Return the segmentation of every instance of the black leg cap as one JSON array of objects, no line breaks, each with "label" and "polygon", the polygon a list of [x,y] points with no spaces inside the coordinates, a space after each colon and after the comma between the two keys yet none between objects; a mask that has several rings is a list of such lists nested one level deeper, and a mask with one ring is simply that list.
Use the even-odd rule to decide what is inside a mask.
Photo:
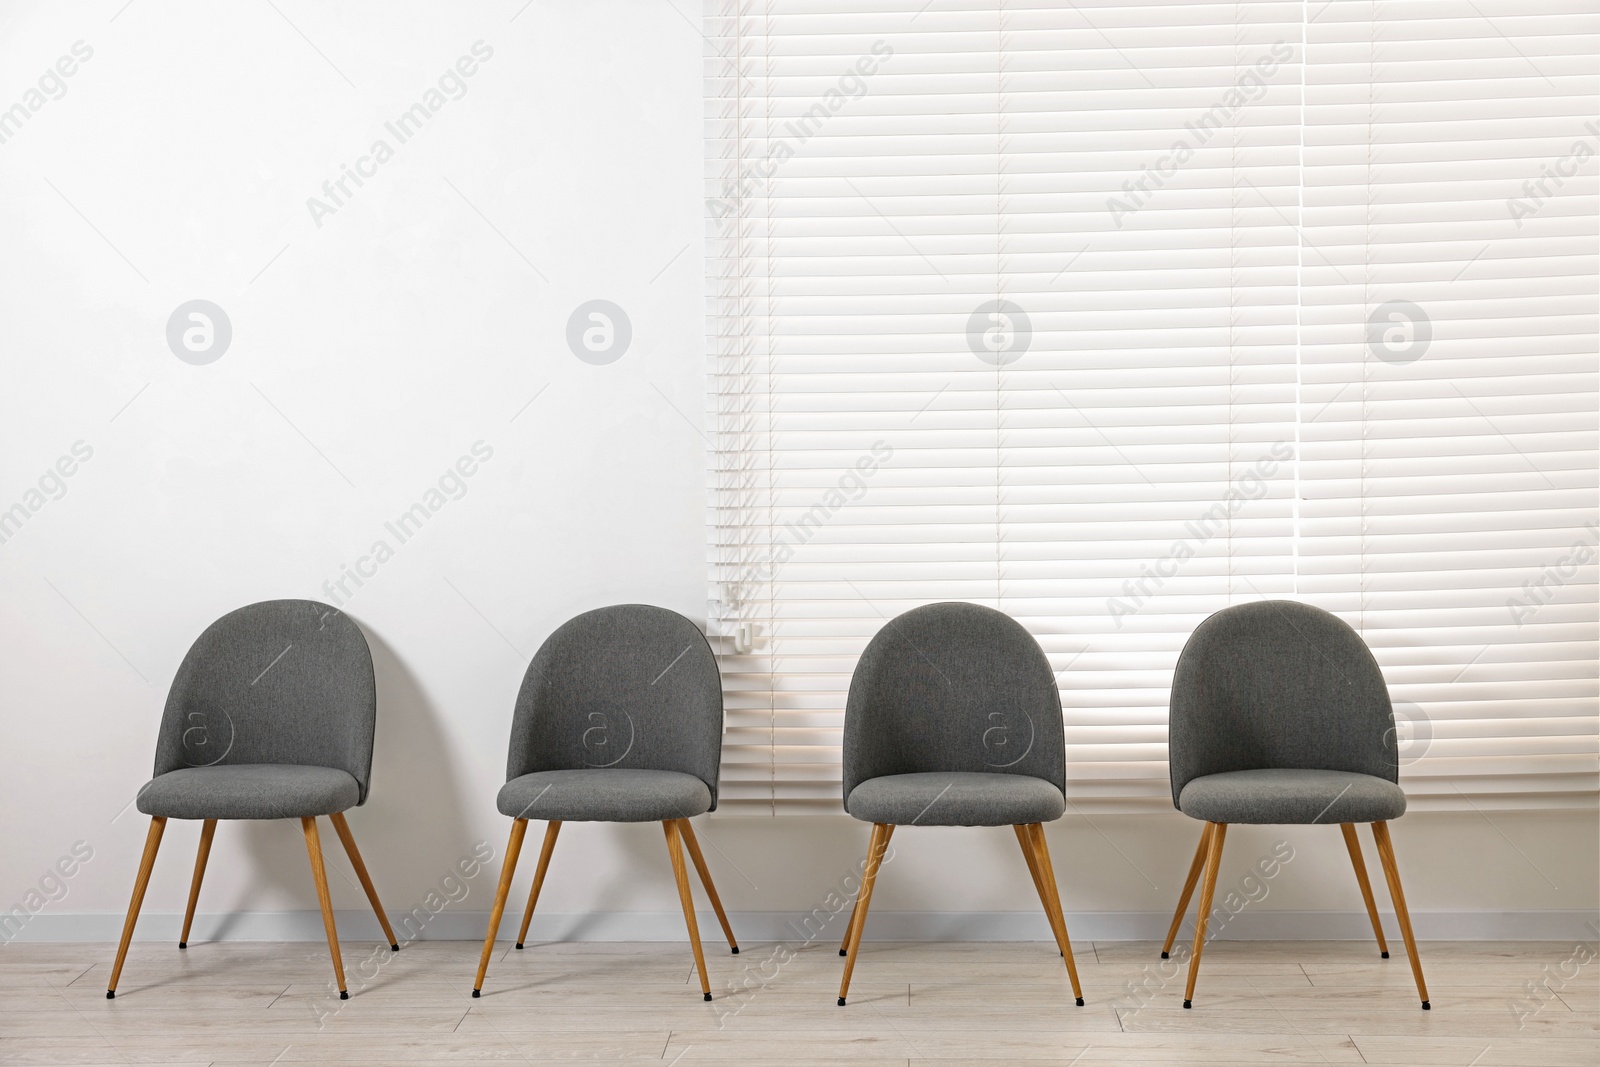
[{"label": "black leg cap", "polygon": [[842,957],[847,957],[848,953],[846,949],[839,949],[839,955]]},{"label": "black leg cap", "polygon": [[110,1000],[114,999],[115,995],[114,991],[108,990],[106,994],[106,999]]},{"label": "black leg cap", "polygon": [[400,949],[399,945],[395,943],[391,943],[391,951],[398,952]]},{"label": "black leg cap", "polygon": [[1186,998],[1183,1002],[1183,1009],[1192,1009],[1192,1002]]},{"label": "black leg cap", "polygon": [[179,941],[178,947],[182,950],[186,949],[187,945],[185,941]]},{"label": "black leg cap", "polygon": [[1431,1003],[1428,1001],[1422,1001],[1422,1010],[1431,1010]]},{"label": "black leg cap", "polygon": [[475,999],[480,998],[480,990],[476,988],[472,992],[471,996]]},{"label": "black leg cap", "polygon": [[731,948],[731,954],[737,955],[740,951],[738,945],[732,945]]},{"label": "black leg cap", "polygon": [[1164,950],[1161,954],[1161,959],[1169,959],[1169,953]]},{"label": "black leg cap", "polygon": [[1076,999],[1076,1006],[1084,1006],[1084,1000],[1081,996]]},{"label": "black leg cap", "polygon": [[1381,958],[1387,959],[1390,958],[1390,954],[1386,951],[1381,953]]},{"label": "black leg cap", "polygon": [[837,1006],[846,1006],[846,997],[839,997],[837,1000]]},{"label": "black leg cap", "polygon": [[712,994],[709,992],[704,992],[703,997],[704,1001],[709,1002],[712,1000]]},{"label": "black leg cap", "polygon": [[523,943],[519,942],[515,944],[515,948],[519,950],[523,949]]},{"label": "black leg cap", "polygon": [[340,1000],[349,1000],[349,994],[347,990],[340,990]]}]

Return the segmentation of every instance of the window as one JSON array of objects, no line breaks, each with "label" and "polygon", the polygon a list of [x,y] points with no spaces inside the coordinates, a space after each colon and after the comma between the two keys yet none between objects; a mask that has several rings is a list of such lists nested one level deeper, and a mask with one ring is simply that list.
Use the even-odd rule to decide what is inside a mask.
[{"label": "window", "polygon": [[728,693],[723,795],[744,810],[837,811],[843,702],[857,654],[886,619],[923,602],[966,599],[1005,609],[1041,641],[1063,687],[1072,803],[1139,810],[1168,803],[1164,726],[1172,664],[1194,625],[1231,602],[1293,596],[1338,612],[1373,645],[1399,709],[1404,785],[1425,804],[1561,804],[1592,798],[1597,779],[1596,438],[1596,16],[1571,5],[1291,3],[1050,5],[712,1],[707,7],[708,211],[713,426],[712,613]]}]

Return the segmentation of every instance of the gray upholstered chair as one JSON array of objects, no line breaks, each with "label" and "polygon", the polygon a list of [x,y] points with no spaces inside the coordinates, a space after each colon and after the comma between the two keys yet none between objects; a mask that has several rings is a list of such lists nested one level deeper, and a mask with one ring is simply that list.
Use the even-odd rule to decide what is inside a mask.
[{"label": "gray upholstered chair", "polygon": [[837,1003],[844,1007],[876,878],[896,826],[1012,826],[1065,963],[1078,1006],[1084,1003],[1042,824],[1059,818],[1066,809],[1064,723],[1055,675],[1039,645],[1021,625],[1002,612],[975,604],[947,602],[917,607],[888,622],[867,645],[853,674],[847,701],[843,738],[843,795],[848,814],[873,826],[862,884],[840,953],[847,957]]},{"label": "gray upholstered chair", "polygon": [[1403,814],[1407,799],[1398,785],[1398,750],[1389,695],[1381,671],[1359,634],[1327,611],[1292,601],[1261,601],[1227,608],[1210,616],[1194,631],[1179,657],[1172,685],[1169,733],[1170,778],[1174,805],[1183,813],[1206,823],[1161,954],[1167,959],[1202,868],[1204,875],[1183,1007],[1191,1007],[1226,831],[1229,824],[1339,824],[1383,958],[1389,954],[1353,824],[1370,823],[1424,1010],[1430,1005],[1386,822]]},{"label": "gray upholstered chair", "polygon": [[498,809],[514,820],[472,994],[480,996],[529,818],[547,820],[546,833],[515,948],[522,949],[560,828],[567,821],[662,822],[705,1001],[712,1000],[683,852],[686,846],[733,952],[739,950],[688,818],[716,809],[723,715],[721,676],[708,642],[696,626],[681,615],[659,607],[631,603],[592,610],[563,623],[541,646],[526,672],[516,701],[507,762],[507,780],[497,796]]},{"label": "gray upholstered chair", "polygon": [[369,647],[358,626],[338,610],[311,600],[279,600],[253,604],[227,614],[205,630],[188,651],[169,691],[158,738],[153,777],[137,794],[137,809],[152,818],[106,997],[113,998],[168,818],[203,821],[179,949],[185,949],[218,819],[300,819],[341,998],[348,995],[315,817],[329,815],[393,951],[399,947],[342,812],[365,802],[368,793],[376,714],[376,689]]}]

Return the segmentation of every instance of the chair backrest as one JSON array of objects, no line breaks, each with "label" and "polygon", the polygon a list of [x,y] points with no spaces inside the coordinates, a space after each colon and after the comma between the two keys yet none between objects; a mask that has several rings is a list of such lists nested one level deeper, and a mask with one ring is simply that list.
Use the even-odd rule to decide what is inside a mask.
[{"label": "chair backrest", "polygon": [[1169,722],[1169,766],[1174,804],[1187,782],[1204,775],[1252,769],[1314,769],[1348,771],[1398,781],[1398,748],[1389,695],[1380,669],[1360,635],[1328,611],[1293,601],[1261,601],[1229,607],[1210,616],[1194,632],[1179,655],[1172,686]]},{"label": "chair backrest", "polygon": [[886,623],[870,641],[854,671],[848,696],[843,737],[843,785],[845,798],[862,781],[885,775],[946,771],[1011,773],[1045,779],[1065,792],[1064,723],[1054,672],[1038,643],[1019,623],[1000,611],[970,603],[944,602],[915,608]]},{"label": "chair backrest", "polygon": [[516,702],[507,763],[507,780],[538,771],[596,768],[669,770],[694,775],[707,784],[716,808],[723,720],[721,675],[708,642],[694,622],[672,611],[651,605],[629,604],[594,609],[565,622],[543,643],[527,669]]},{"label": "chair backrest", "polygon": [[345,614],[325,604],[306,600],[278,600],[256,603],[231,612],[210,625],[192,645],[181,664],[169,692],[158,739],[154,775],[188,767],[245,764],[289,764],[330,767],[347,771],[360,785],[360,804],[367,799],[376,717],[376,687],[370,649],[359,627]]}]

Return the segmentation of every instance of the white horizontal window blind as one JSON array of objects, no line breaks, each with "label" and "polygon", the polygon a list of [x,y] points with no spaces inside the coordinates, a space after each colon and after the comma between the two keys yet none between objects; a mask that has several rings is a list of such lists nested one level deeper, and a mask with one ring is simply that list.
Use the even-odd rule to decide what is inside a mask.
[{"label": "white horizontal window blind", "polygon": [[[1593,552],[1519,628],[1503,602],[1596,514],[1594,163],[1554,191],[1535,220],[1489,232],[1528,163],[1596,100],[1593,16],[1556,13],[1470,27],[1472,4],[1383,5],[1205,4],[711,0],[707,7],[707,171],[713,424],[712,611],[728,696],[722,795],[733,810],[839,811],[839,747],[845,695],[857,655],[886,619],[919,604],[954,598],[992,605],[1018,618],[1045,647],[1063,692],[1072,801],[1134,807],[1166,803],[1166,711],[1172,667],[1188,633],[1213,610],[1260,597],[1297,597],[1331,608],[1367,634],[1403,707],[1405,779],[1462,795],[1573,797],[1595,787],[1596,612]],[[1428,355],[1408,365],[1368,344],[1370,311],[1388,299],[1410,299],[1432,316]],[[1503,58],[1532,47],[1560,90],[1522,84]],[[1493,245],[1449,295],[1442,288],[1487,240]],[[1392,18],[1415,53],[1391,61]],[[1482,84],[1488,69],[1504,72],[1513,93]],[[1473,403],[1498,424],[1467,429]]]},{"label": "white horizontal window blind", "polygon": [[1341,616],[1362,632],[1384,669],[1402,728],[1402,778],[1411,797],[1449,803],[1546,804],[1594,790],[1596,759],[1596,422],[1597,240],[1596,151],[1600,151],[1600,11],[1592,2],[1336,2],[1308,26],[1303,231],[1300,593]]}]

